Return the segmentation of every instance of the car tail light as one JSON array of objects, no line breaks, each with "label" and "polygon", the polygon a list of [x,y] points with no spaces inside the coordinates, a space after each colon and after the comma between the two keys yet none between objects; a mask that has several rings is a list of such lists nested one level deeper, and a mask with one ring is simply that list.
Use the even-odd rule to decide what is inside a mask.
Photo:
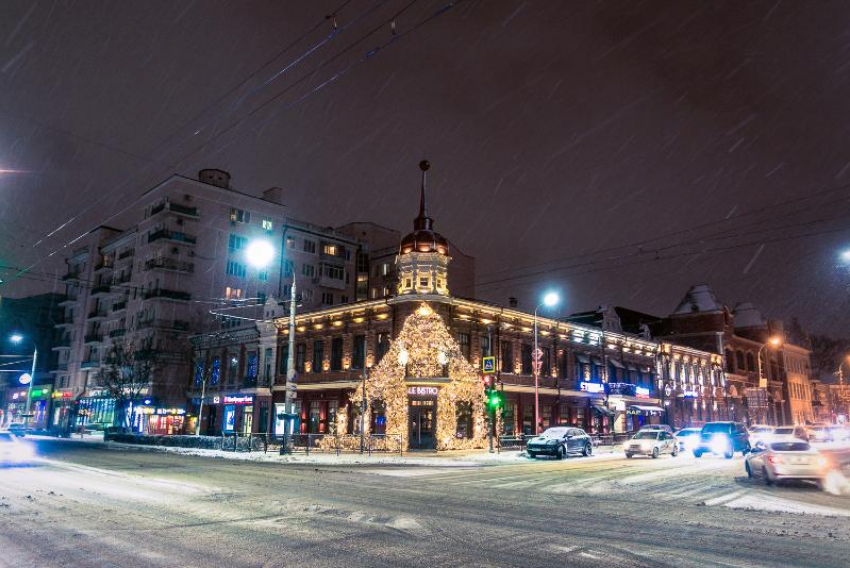
[{"label": "car tail light", "polygon": [[768,463],[772,465],[782,464],[783,462],[782,458],[780,456],[772,455],[768,455],[767,458]]}]

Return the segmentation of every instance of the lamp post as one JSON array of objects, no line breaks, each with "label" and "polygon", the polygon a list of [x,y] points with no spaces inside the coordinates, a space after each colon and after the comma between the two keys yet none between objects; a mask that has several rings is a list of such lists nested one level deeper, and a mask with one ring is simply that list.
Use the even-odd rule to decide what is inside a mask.
[{"label": "lamp post", "polygon": [[[38,352],[36,344],[33,342],[33,347],[32,364],[30,376],[27,387],[27,395],[24,415],[26,419],[25,424],[25,432],[29,431],[30,422],[31,400],[31,395],[33,383],[36,375],[36,368]],[[24,336],[16,333],[9,337],[14,344],[19,344],[25,340]]]},{"label": "lamp post", "polygon": [[782,339],[775,336],[768,338],[767,342],[759,349],[757,354],[758,362],[759,386],[760,389],[767,389],[767,378],[764,374],[762,360],[762,352],[768,347],[778,348],[782,343]]},{"label": "lamp post", "polygon": [[534,431],[537,436],[540,432],[539,399],[539,379],[540,369],[542,365],[542,354],[539,350],[538,345],[538,311],[541,306],[553,307],[560,302],[560,296],[555,292],[548,292],[544,297],[542,302],[535,307],[534,314],[534,334],[533,363],[535,396],[535,420]]}]

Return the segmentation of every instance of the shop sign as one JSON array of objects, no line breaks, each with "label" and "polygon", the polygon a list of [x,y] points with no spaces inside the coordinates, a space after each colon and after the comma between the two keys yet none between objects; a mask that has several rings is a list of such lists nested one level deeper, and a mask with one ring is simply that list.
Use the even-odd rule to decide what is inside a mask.
[{"label": "shop sign", "polygon": [[607,383],[607,392],[612,395],[635,396],[635,385],[628,383]]},{"label": "shop sign", "polygon": [[640,398],[650,398],[650,392],[649,388],[643,387],[635,387],[635,397]]},{"label": "shop sign", "polygon": [[412,386],[408,388],[408,396],[438,396],[438,387],[423,386]]},{"label": "shop sign", "polygon": [[137,413],[145,415],[174,416],[180,416],[185,415],[186,412],[185,409],[175,408],[163,408],[141,407],[137,407]]},{"label": "shop sign", "polygon": [[604,385],[599,383],[585,382],[580,382],[580,390],[593,394],[599,394],[604,392]]},{"label": "shop sign", "polygon": [[222,403],[227,404],[244,405],[253,404],[254,400],[253,395],[246,395],[238,396],[224,395],[222,398]]},{"label": "shop sign", "polygon": [[698,398],[699,396],[699,391],[697,390],[684,390],[683,393],[684,398]]},{"label": "shop sign", "polygon": [[670,397],[672,394],[673,390],[671,385],[670,384],[666,384],[664,388],[664,392],[666,397]]}]

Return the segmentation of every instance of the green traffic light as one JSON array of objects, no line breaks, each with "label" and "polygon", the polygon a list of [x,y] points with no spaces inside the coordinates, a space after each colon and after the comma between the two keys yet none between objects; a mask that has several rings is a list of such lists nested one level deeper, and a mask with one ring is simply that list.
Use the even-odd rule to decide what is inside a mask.
[{"label": "green traffic light", "polygon": [[499,409],[502,405],[502,397],[500,393],[495,392],[490,395],[488,402],[489,406],[494,409]]}]

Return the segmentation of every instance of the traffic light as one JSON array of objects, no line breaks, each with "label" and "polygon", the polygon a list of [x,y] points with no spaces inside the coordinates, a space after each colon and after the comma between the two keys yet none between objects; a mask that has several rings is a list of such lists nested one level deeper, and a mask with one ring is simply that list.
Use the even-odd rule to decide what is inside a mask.
[{"label": "traffic light", "polygon": [[494,384],[493,383],[493,377],[494,376],[486,374],[482,375],[482,382],[486,391],[487,391],[493,388]]},{"label": "traffic light", "polygon": [[493,390],[488,394],[487,403],[488,407],[492,410],[497,410],[503,407],[504,403],[503,393]]}]

